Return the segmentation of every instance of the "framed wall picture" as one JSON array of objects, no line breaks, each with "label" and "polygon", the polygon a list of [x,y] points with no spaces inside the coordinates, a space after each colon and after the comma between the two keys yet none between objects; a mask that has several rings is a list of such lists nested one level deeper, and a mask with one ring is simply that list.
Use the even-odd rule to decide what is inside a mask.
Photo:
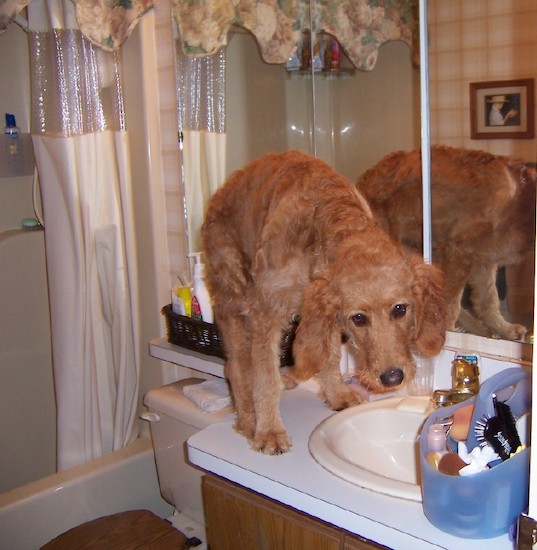
[{"label": "framed wall picture", "polygon": [[522,79],[520,80],[497,81],[470,83],[471,139],[505,139],[534,138],[534,79]]}]

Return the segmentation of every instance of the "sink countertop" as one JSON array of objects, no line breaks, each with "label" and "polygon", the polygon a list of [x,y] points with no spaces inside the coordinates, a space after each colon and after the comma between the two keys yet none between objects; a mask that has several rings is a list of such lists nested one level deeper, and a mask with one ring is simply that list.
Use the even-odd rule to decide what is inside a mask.
[{"label": "sink countertop", "polygon": [[[313,391],[300,386],[282,393],[281,410],[283,421],[293,441],[292,451],[278,456],[268,456],[251,450],[245,438],[234,431],[232,419],[210,426],[188,439],[188,456],[190,461],[201,468],[341,528],[397,550],[413,550],[439,548],[458,550],[511,550],[515,546],[506,535],[490,539],[464,539],[447,534],[433,526],[424,516],[421,503],[413,502],[379,494],[356,486],[329,473],[313,459],[308,450],[309,436],[317,425],[334,412],[327,408]],[[155,339],[150,342],[150,355],[187,367],[214,374],[222,369],[221,361],[215,357],[213,366],[210,358],[200,359],[199,354],[171,345],[161,339]]]},{"label": "sink countertop", "polygon": [[424,516],[421,503],[413,502],[382,495],[359,487],[340,479],[326,471],[311,456],[308,449],[309,435],[322,420],[333,414],[311,390],[299,387],[282,394],[281,409],[283,420],[293,440],[293,446],[290,452],[277,456],[268,456],[251,450],[245,438],[234,432],[232,419],[206,428],[188,440],[188,456],[192,463],[206,470],[341,528],[397,550],[415,550],[423,548],[446,548],[456,550],[470,549],[475,550],[506,550],[514,547],[506,535],[490,539],[464,539],[447,534],[434,527]]}]

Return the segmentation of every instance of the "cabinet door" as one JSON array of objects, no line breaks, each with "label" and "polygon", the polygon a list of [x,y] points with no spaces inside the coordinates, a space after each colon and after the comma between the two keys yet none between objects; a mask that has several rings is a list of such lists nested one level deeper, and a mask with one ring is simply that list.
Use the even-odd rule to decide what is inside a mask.
[{"label": "cabinet door", "polygon": [[206,475],[203,479],[202,487],[207,530],[208,550],[234,550],[240,548],[263,550],[340,550],[343,539],[341,531],[325,523],[234,484],[211,475]]}]

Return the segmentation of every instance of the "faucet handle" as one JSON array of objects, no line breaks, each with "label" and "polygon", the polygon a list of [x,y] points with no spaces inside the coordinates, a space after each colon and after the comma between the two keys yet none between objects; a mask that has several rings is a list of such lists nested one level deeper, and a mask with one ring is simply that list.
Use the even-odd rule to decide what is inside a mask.
[{"label": "faucet handle", "polygon": [[473,364],[462,358],[456,358],[452,363],[452,389],[459,392],[478,394],[480,386],[479,377],[479,368],[477,364]]}]

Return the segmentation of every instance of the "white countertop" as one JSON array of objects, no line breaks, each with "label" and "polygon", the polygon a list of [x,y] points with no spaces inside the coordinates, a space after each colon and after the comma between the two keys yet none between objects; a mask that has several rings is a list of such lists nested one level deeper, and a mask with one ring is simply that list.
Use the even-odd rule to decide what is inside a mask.
[{"label": "white countertop", "polygon": [[308,450],[309,435],[320,422],[333,413],[321,401],[313,392],[299,387],[283,392],[281,410],[284,423],[293,440],[293,446],[290,452],[277,456],[268,456],[251,450],[245,438],[233,431],[233,419],[206,428],[188,440],[188,455],[191,462],[204,469],[346,530],[397,550],[415,550],[423,548],[446,548],[456,550],[470,549],[475,550],[505,550],[514,548],[507,535],[491,539],[463,539],[446,534],[435,527],[424,516],[421,503],[413,502],[381,495],[354,485],[338,478],[325,470],[313,459]]},{"label": "white countertop", "polygon": [[[397,550],[414,550],[435,548],[485,550],[510,550],[515,546],[506,535],[491,539],[464,539],[447,534],[433,526],[424,515],[421,503],[412,502],[383,495],[358,487],[329,473],[313,459],[308,450],[309,435],[322,420],[333,414],[312,391],[299,387],[282,393],[281,410],[284,423],[294,443],[290,452],[277,456],[269,456],[250,450],[247,440],[233,430],[233,418],[202,430],[188,440],[188,456],[190,461],[201,468],[346,530]],[[150,353],[154,357],[200,371],[222,376],[222,361],[169,344],[165,339],[160,338],[150,341]]]}]

